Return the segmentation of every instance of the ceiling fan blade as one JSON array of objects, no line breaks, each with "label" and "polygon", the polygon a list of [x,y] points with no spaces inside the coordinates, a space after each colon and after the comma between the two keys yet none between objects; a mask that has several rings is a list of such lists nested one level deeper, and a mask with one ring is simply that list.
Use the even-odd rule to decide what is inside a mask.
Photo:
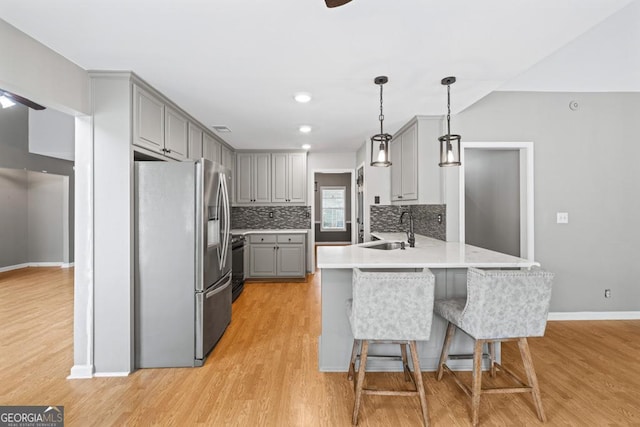
[{"label": "ceiling fan blade", "polygon": [[9,98],[16,102],[26,106],[35,110],[43,110],[47,107],[45,107],[19,95],[0,89],[0,95],[5,95]]},{"label": "ceiling fan blade", "polygon": [[332,8],[342,6],[350,2],[352,0],[325,0],[326,5],[328,8]]}]

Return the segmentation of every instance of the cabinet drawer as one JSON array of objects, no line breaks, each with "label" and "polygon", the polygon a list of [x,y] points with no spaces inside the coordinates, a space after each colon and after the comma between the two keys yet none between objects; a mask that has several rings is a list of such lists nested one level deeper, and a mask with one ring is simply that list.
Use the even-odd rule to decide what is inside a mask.
[{"label": "cabinet drawer", "polygon": [[281,235],[277,235],[277,242],[280,243],[304,243],[304,235],[290,234],[285,234]]},{"label": "cabinet drawer", "polygon": [[274,234],[252,234],[254,235],[250,235],[250,243],[276,243],[276,235]]}]

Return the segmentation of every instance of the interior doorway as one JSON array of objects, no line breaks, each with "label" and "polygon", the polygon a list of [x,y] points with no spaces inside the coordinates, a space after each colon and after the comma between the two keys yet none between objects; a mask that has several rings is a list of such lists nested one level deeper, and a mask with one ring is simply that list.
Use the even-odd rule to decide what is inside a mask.
[{"label": "interior doorway", "polygon": [[534,259],[533,142],[468,142],[462,144],[460,176],[460,241],[465,243],[532,260]]},{"label": "interior doorway", "polygon": [[356,187],[354,170],[348,169],[323,169],[313,171],[313,194],[311,198],[312,222],[312,259],[310,265],[315,266],[316,252],[317,246],[328,245],[349,245],[355,242],[358,228],[356,220],[356,200],[355,195]]}]

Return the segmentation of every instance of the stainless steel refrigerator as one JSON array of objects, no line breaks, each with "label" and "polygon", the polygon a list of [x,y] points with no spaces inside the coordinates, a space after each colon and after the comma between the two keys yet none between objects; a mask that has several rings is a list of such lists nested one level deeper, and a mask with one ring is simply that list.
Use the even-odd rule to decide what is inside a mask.
[{"label": "stainless steel refrigerator", "polygon": [[224,332],[231,319],[232,288],[231,283],[230,202],[228,190],[231,183],[230,169],[204,159],[184,162],[135,161],[135,267],[135,365],[140,368],[201,366]]}]

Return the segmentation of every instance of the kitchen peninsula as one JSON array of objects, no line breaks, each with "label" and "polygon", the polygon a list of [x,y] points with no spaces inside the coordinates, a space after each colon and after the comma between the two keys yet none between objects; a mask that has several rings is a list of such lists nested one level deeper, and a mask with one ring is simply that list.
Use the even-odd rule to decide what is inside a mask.
[{"label": "kitchen peninsula", "polygon": [[[435,299],[466,296],[466,271],[467,267],[490,268],[528,268],[539,264],[532,261],[456,242],[447,242],[423,236],[417,235],[414,249],[405,244],[405,249],[382,250],[369,248],[382,243],[406,241],[405,233],[371,233],[382,240],[349,246],[330,246],[318,247],[317,264],[321,270],[322,330],[319,339],[319,370],[325,372],[347,371],[353,339],[346,311],[346,301],[352,296],[352,268],[383,271],[416,271],[428,267],[436,277]],[[430,341],[418,342],[418,350],[422,369],[432,371],[436,369],[446,327],[446,321],[434,316]],[[472,352],[472,339],[461,333],[456,335],[451,348],[452,354]],[[399,364],[395,366],[373,359],[366,365],[372,370],[401,370]],[[454,368],[471,368],[470,360],[456,360],[449,364]],[[379,354],[395,351],[394,346],[381,346]]]}]

